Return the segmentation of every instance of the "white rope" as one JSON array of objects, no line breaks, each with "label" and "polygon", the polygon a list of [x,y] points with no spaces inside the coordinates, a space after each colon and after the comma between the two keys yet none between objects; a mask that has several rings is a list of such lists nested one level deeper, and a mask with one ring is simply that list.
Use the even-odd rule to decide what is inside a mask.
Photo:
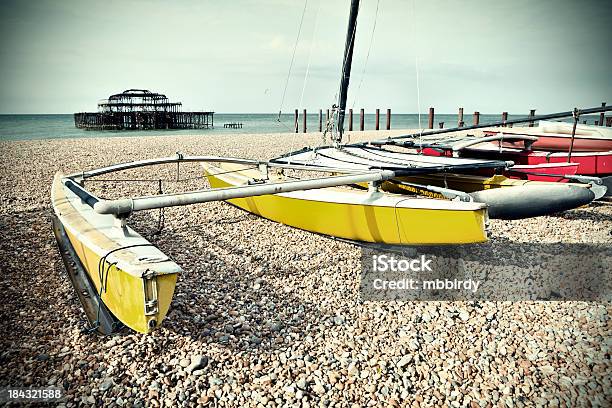
[{"label": "white rope", "polygon": [[361,75],[360,81],[357,88],[352,106],[350,107],[355,108],[357,98],[360,93],[361,87],[364,80],[365,76],[366,69],[370,55],[374,37],[376,26],[380,0],[377,0],[374,23],[371,34],[367,53],[363,68]]},{"label": "white rope", "polygon": [[301,17],[297,35],[296,40],[294,45],[292,57],[288,73],[286,80],[284,89],[279,109],[278,120],[280,122],[281,115],[288,86],[295,57],[297,48],[301,34],[302,26],[306,10],[308,2],[308,0],[305,0],[304,6]]}]

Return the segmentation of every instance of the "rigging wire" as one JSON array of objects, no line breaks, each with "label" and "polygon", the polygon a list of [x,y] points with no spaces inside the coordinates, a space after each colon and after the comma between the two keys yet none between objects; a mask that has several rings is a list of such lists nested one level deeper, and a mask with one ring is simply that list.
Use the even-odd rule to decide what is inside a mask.
[{"label": "rigging wire", "polygon": [[420,152],[422,152],[422,140],[423,128],[421,122],[421,113],[420,90],[419,65],[418,54],[418,43],[416,40],[415,25],[418,20],[416,16],[416,9],[414,0],[412,0],[412,4],[413,20],[416,23],[412,25],[412,32],[413,42],[415,45],[415,63],[416,79],[417,101],[418,122],[419,126],[419,140]]},{"label": "rigging wire", "polygon": [[321,0],[319,0],[318,3],[314,18],[315,20],[314,25],[309,52],[308,60],[304,78],[302,89],[299,101],[299,105],[301,108],[308,78],[311,62],[312,52],[316,35],[318,24],[318,17],[320,9],[321,4]]},{"label": "rigging wire", "polygon": [[374,21],[369,43],[366,57],[362,71],[360,81],[357,88],[353,102],[351,107],[354,108],[356,104],[356,100],[360,92],[363,81],[364,81],[366,69],[369,59],[373,43],[379,9],[380,0],[377,0],[375,15]]},{"label": "rigging wire", "polygon": [[[317,6],[315,13],[314,20],[314,26],[311,38],[311,42],[309,50],[307,66],[306,69],[302,86],[301,94],[299,100],[298,107],[303,107],[303,99],[305,92],[307,81],[309,74],[313,49],[317,31],[318,23],[318,18],[321,5],[321,0],[319,0]],[[297,133],[294,128],[294,134],[292,138],[290,144],[293,150],[295,148],[297,139]],[[299,124],[294,124],[294,125],[299,127]],[[298,119],[299,121],[299,114]]]},{"label": "rigging wire", "polygon": [[305,0],[299,25],[296,40],[294,46],[291,60],[290,65],[288,72],[282,97],[280,104],[278,118],[279,123],[280,121],[281,115],[288,86],[293,66],[297,48],[299,43],[300,36],[308,2],[308,0]]}]

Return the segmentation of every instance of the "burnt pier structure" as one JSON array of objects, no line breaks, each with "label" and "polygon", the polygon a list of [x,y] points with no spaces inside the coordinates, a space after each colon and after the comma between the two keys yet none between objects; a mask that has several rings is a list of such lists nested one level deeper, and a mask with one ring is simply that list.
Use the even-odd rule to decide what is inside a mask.
[{"label": "burnt pier structure", "polygon": [[214,112],[206,111],[182,112],[182,102],[170,102],[166,95],[140,89],[130,89],[118,94],[112,95],[107,99],[98,102],[98,112],[83,112],[74,114],[75,127],[83,129],[107,130],[139,130],[162,129],[206,129],[214,127]]}]

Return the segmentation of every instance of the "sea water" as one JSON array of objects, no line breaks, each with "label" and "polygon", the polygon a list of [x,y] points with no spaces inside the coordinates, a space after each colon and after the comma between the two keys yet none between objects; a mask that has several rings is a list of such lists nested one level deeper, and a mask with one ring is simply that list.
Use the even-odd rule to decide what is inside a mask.
[{"label": "sea water", "polygon": [[[281,133],[294,132],[294,114],[282,114],[279,121],[278,114],[261,114],[215,113],[214,118],[214,127],[209,129],[155,130],[139,131],[87,130],[79,129],[74,126],[74,119],[72,114],[20,114],[0,115],[0,140],[31,140],[69,138],[84,138],[128,136],[177,135],[249,134],[264,133]],[[391,123],[391,129],[416,129],[420,127],[427,127],[428,119],[426,114],[420,115],[420,125],[418,114],[392,114]],[[444,122],[444,128],[457,126],[457,114],[436,114],[434,128],[438,127],[439,122]],[[307,114],[307,131],[311,132],[318,131],[319,120],[318,112]],[[375,114],[365,114],[364,120],[365,130],[375,130]],[[501,115],[480,114],[480,123],[487,123],[501,120]],[[380,129],[384,129],[386,125],[386,117],[385,112],[381,110],[380,119]],[[226,123],[242,123],[242,128],[235,129],[222,127]],[[359,115],[355,114],[353,118],[353,124],[355,132],[359,126]],[[594,116],[591,118],[581,117],[581,121],[586,120],[591,124],[599,118]],[[465,115],[464,120],[467,126],[472,123],[472,115]],[[526,115],[510,115],[509,119],[522,117]],[[300,115],[299,124],[300,133],[302,130],[302,119]],[[348,118],[345,122],[345,129],[348,129]]]}]

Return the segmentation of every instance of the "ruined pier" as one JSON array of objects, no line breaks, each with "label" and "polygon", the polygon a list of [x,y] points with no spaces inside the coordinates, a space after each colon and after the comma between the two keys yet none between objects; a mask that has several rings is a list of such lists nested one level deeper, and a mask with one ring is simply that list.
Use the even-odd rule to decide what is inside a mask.
[{"label": "ruined pier", "polygon": [[214,127],[214,111],[202,111],[182,112],[182,102],[170,102],[165,95],[141,89],[130,89],[118,94],[112,95],[107,99],[98,102],[98,112],[83,112],[74,114],[75,127],[83,129],[107,130],[139,130],[162,129],[206,129]]}]

